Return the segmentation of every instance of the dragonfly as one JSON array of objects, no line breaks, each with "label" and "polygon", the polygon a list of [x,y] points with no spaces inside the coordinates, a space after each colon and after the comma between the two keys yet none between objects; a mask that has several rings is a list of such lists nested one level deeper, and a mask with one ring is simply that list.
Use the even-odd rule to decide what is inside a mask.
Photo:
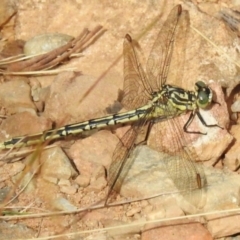
[{"label": "dragonfly", "polygon": [[[190,112],[189,120],[183,126],[184,132],[198,134],[204,134],[198,131],[189,131],[188,128],[196,115],[204,126],[211,127],[220,127],[216,124],[207,124],[201,115],[199,109],[203,109],[209,106],[212,102],[213,92],[204,82],[200,81],[196,82],[195,87],[195,91],[189,91],[174,85],[166,84],[171,67],[172,57],[175,49],[181,45],[185,48],[186,37],[189,26],[189,15],[187,11],[183,11],[181,5],[177,5],[171,11],[159,32],[151,51],[147,63],[145,72],[139,61],[139,57],[134,44],[134,41],[128,33],[125,37],[123,48],[124,64],[124,80],[123,95],[121,103],[127,111],[78,123],[66,125],[60,128],[46,131],[32,135],[15,137],[0,144],[0,149],[5,149],[25,147],[63,138],[72,135],[78,134],[95,129],[100,129],[115,125],[121,125],[127,123],[131,124],[130,129],[123,135],[114,151],[112,161],[108,171],[108,184],[109,188],[105,202],[106,206],[112,190],[121,182],[120,175],[128,160],[131,156],[135,147],[140,132],[145,128],[145,136],[142,143],[146,143],[153,126],[172,118]],[[174,161],[169,161],[170,174],[175,184],[180,190],[193,189],[197,188],[202,190],[205,180],[204,172],[198,169],[186,151],[183,150],[175,154]],[[186,184],[183,184],[182,178],[186,173],[187,179]],[[178,58],[181,60],[181,53]]]}]

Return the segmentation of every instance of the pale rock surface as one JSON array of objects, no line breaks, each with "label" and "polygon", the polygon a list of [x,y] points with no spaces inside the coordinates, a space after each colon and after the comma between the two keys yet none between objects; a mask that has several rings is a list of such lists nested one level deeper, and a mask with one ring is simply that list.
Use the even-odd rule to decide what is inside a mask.
[{"label": "pale rock surface", "polygon": [[71,195],[75,194],[77,192],[77,188],[73,186],[61,186],[60,189],[61,192],[66,194]]},{"label": "pale rock surface", "polygon": [[89,185],[90,181],[90,177],[85,175],[80,174],[75,180],[76,183],[81,187],[87,187]]},{"label": "pale rock surface", "polygon": [[71,184],[70,180],[66,179],[63,179],[63,178],[59,180],[58,185],[61,186],[70,186]]},{"label": "pale rock surface", "polygon": [[[140,233],[139,232],[139,226],[129,225],[125,222],[118,220],[112,219],[114,220],[107,219],[103,221],[104,228],[105,227],[110,227],[107,232],[109,236],[114,237],[118,239],[126,239],[130,236],[134,234]],[[110,228],[113,227],[113,229]],[[115,227],[117,228],[114,228]]]},{"label": "pale rock surface", "polygon": [[[135,156],[134,160],[131,164],[127,163],[127,167],[124,172],[125,178],[122,183],[121,190],[121,196],[137,198],[142,197],[149,197],[158,194],[161,196],[156,199],[152,199],[153,203],[158,202],[158,206],[163,206],[164,200],[166,198],[172,197],[176,198],[177,203],[182,210],[188,213],[199,212],[205,212],[217,210],[222,210],[228,207],[235,208],[239,206],[240,199],[238,194],[240,190],[240,176],[230,172],[225,172],[209,167],[203,167],[207,181],[207,188],[203,190],[202,195],[197,196],[202,198],[201,202],[197,203],[199,199],[195,199],[195,195],[191,195],[185,199],[178,192],[166,171],[166,166],[164,162],[167,160],[166,155],[162,155],[145,147],[139,147],[134,152]],[[169,205],[166,209],[171,208]],[[223,192],[222,189],[226,189]],[[194,205],[196,204],[202,204],[200,205]]]},{"label": "pale rock surface", "polygon": [[231,107],[231,111],[234,112],[240,112],[240,100],[236,100],[232,105]]},{"label": "pale rock surface", "polygon": [[220,215],[212,218],[214,219],[209,219],[207,225],[207,227],[211,234],[214,238],[219,238],[221,237],[233,235],[239,233],[240,229],[239,223],[240,219],[240,217],[237,213],[237,215],[230,216],[232,215],[226,216],[224,213],[223,215],[219,214]]},{"label": "pale rock surface", "polygon": [[69,179],[77,175],[77,173],[73,167],[72,166],[68,158],[65,153],[64,153],[60,147],[57,147],[49,149],[43,151],[40,158],[40,162],[42,163],[41,170],[41,174],[44,179],[45,175],[47,177],[53,177],[59,179]]},{"label": "pale rock surface", "polygon": [[132,208],[127,211],[126,214],[127,217],[130,217],[136,214],[137,213],[141,212],[141,208],[139,207],[134,207],[136,208]]},{"label": "pale rock surface", "polygon": [[52,202],[52,207],[55,209],[65,211],[73,211],[78,209],[66,199],[61,197],[57,197],[59,198],[55,198]]},{"label": "pale rock surface", "polygon": [[85,240],[108,240],[109,239],[107,235],[105,234],[107,233],[103,233],[99,232],[101,233],[95,233],[90,235],[85,238]]},{"label": "pale rock surface", "polygon": [[66,44],[71,40],[73,39],[73,37],[65,34],[57,33],[46,33],[48,34],[44,34],[36,36],[31,39],[30,39],[25,43],[24,48],[23,50],[25,55],[33,55],[40,54],[52,51],[52,50],[57,48]]}]

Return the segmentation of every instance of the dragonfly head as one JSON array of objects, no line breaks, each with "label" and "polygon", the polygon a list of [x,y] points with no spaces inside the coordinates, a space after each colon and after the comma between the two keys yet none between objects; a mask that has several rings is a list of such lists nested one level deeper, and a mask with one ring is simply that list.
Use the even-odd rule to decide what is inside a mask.
[{"label": "dragonfly head", "polygon": [[212,91],[203,81],[199,81],[195,83],[195,88],[197,95],[197,105],[201,108],[206,108],[212,101]]}]

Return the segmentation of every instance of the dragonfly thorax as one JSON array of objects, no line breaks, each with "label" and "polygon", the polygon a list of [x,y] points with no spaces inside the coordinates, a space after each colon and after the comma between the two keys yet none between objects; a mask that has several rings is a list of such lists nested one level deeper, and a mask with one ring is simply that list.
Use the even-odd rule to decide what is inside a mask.
[{"label": "dragonfly thorax", "polygon": [[161,102],[162,100],[165,104],[170,106],[183,113],[184,112],[189,110],[191,111],[196,109],[197,107],[197,100],[198,100],[197,96],[195,92],[191,91],[183,90],[185,89],[172,85],[163,85],[161,93],[158,95],[161,95],[160,100]]},{"label": "dragonfly thorax", "polygon": [[197,100],[196,102],[199,108],[206,108],[212,101],[212,91],[203,81],[199,81],[195,83],[195,87]]}]

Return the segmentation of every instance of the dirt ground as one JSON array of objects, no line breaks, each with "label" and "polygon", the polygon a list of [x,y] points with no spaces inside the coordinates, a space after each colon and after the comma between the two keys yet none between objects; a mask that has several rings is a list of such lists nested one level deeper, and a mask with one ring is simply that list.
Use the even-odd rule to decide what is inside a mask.
[{"label": "dirt ground", "polygon": [[[239,113],[239,18],[238,14],[239,6],[237,1],[149,1],[91,1],[69,0],[50,1],[36,0],[2,0],[0,5],[1,43],[0,64],[1,68],[0,107],[0,148],[10,144],[7,140],[20,136],[26,136],[22,141],[28,143],[27,136],[37,134],[34,140],[41,138],[43,131],[67,126],[63,132],[74,128],[68,125],[134,109],[134,97],[129,102],[129,106],[120,100],[122,90],[126,90],[127,79],[139,77],[132,71],[130,76],[125,75],[132,61],[123,61],[123,51],[126,33],[139,42],[137,49],[144,69],[155,40],[161,43],[159,51],[164,57],[166,36],[164,32],[158,33],[171,10],[178,4],[182,5],[183,12],[190,19],[188,27],[181,26],[181,31],[187,30],[187,35],[179,33],[180,38],[173,41],[176,46],[171,54],[172,60],[168,70],[167,84],[172,84],[193,91],[196,81],[204,81],[213,90],[213,104],[207,110],[201,110],[201,115],[206,123],[215,127],[207,127],[196,117],[190,125],[191,131],[199,131],[204,134],[191,134],[183,132],[183,127],[191,113],[162,122],[156,122],[149,137],[147,146],[137,146],[133,153],[134,163],[125,164],[125,178],[109,196],[106,205],[106,197],[109,192],[109,174],[111,163],[116,157],[119,145],[130,135],[131,129],[128,124],[103,128],[99,131],[93,129],[78,135],[59,139],[53,142],[53,136],[58,132],[53,130],[49,141],[33,146],[9,149],[1,149],[0,176],[0,200],[1,204],[0,239],[142,239],[238,239],[240,230],[239,224],[240,184],[239,173],[240,159],[238,150],[240,142]],[[25,43],[37,35],[44,35],[40,39],[33,41],[29,51],[35,54],[50,45],[59,47],[70,42],[66,47],[40,59],[15,61],[12,57],[23,54]],[[198,172],[203,185],[207,181],[206,187],[187,194],[179,192],[182,185],[191,186],[191,172]],[[84,29],[89,29],[85,33],[89,38],[86,45],[78,47],[83,40],[79,37]],[[180,153],[177,163],[170,161],[166,153],[171,154],[176,152]],[[202,164],[192,164],[187,160],[189,156]],[[134,96],[139,99],[142,93],[139,89]],[[167,167],[171,177],[167,173],[163,159],[167,159]],[[149,60],[147,69],[150,73],[151,64]],[[47,33],[56,34],[46,38]],[[158,64],[155,71],[161,72]]]}]

